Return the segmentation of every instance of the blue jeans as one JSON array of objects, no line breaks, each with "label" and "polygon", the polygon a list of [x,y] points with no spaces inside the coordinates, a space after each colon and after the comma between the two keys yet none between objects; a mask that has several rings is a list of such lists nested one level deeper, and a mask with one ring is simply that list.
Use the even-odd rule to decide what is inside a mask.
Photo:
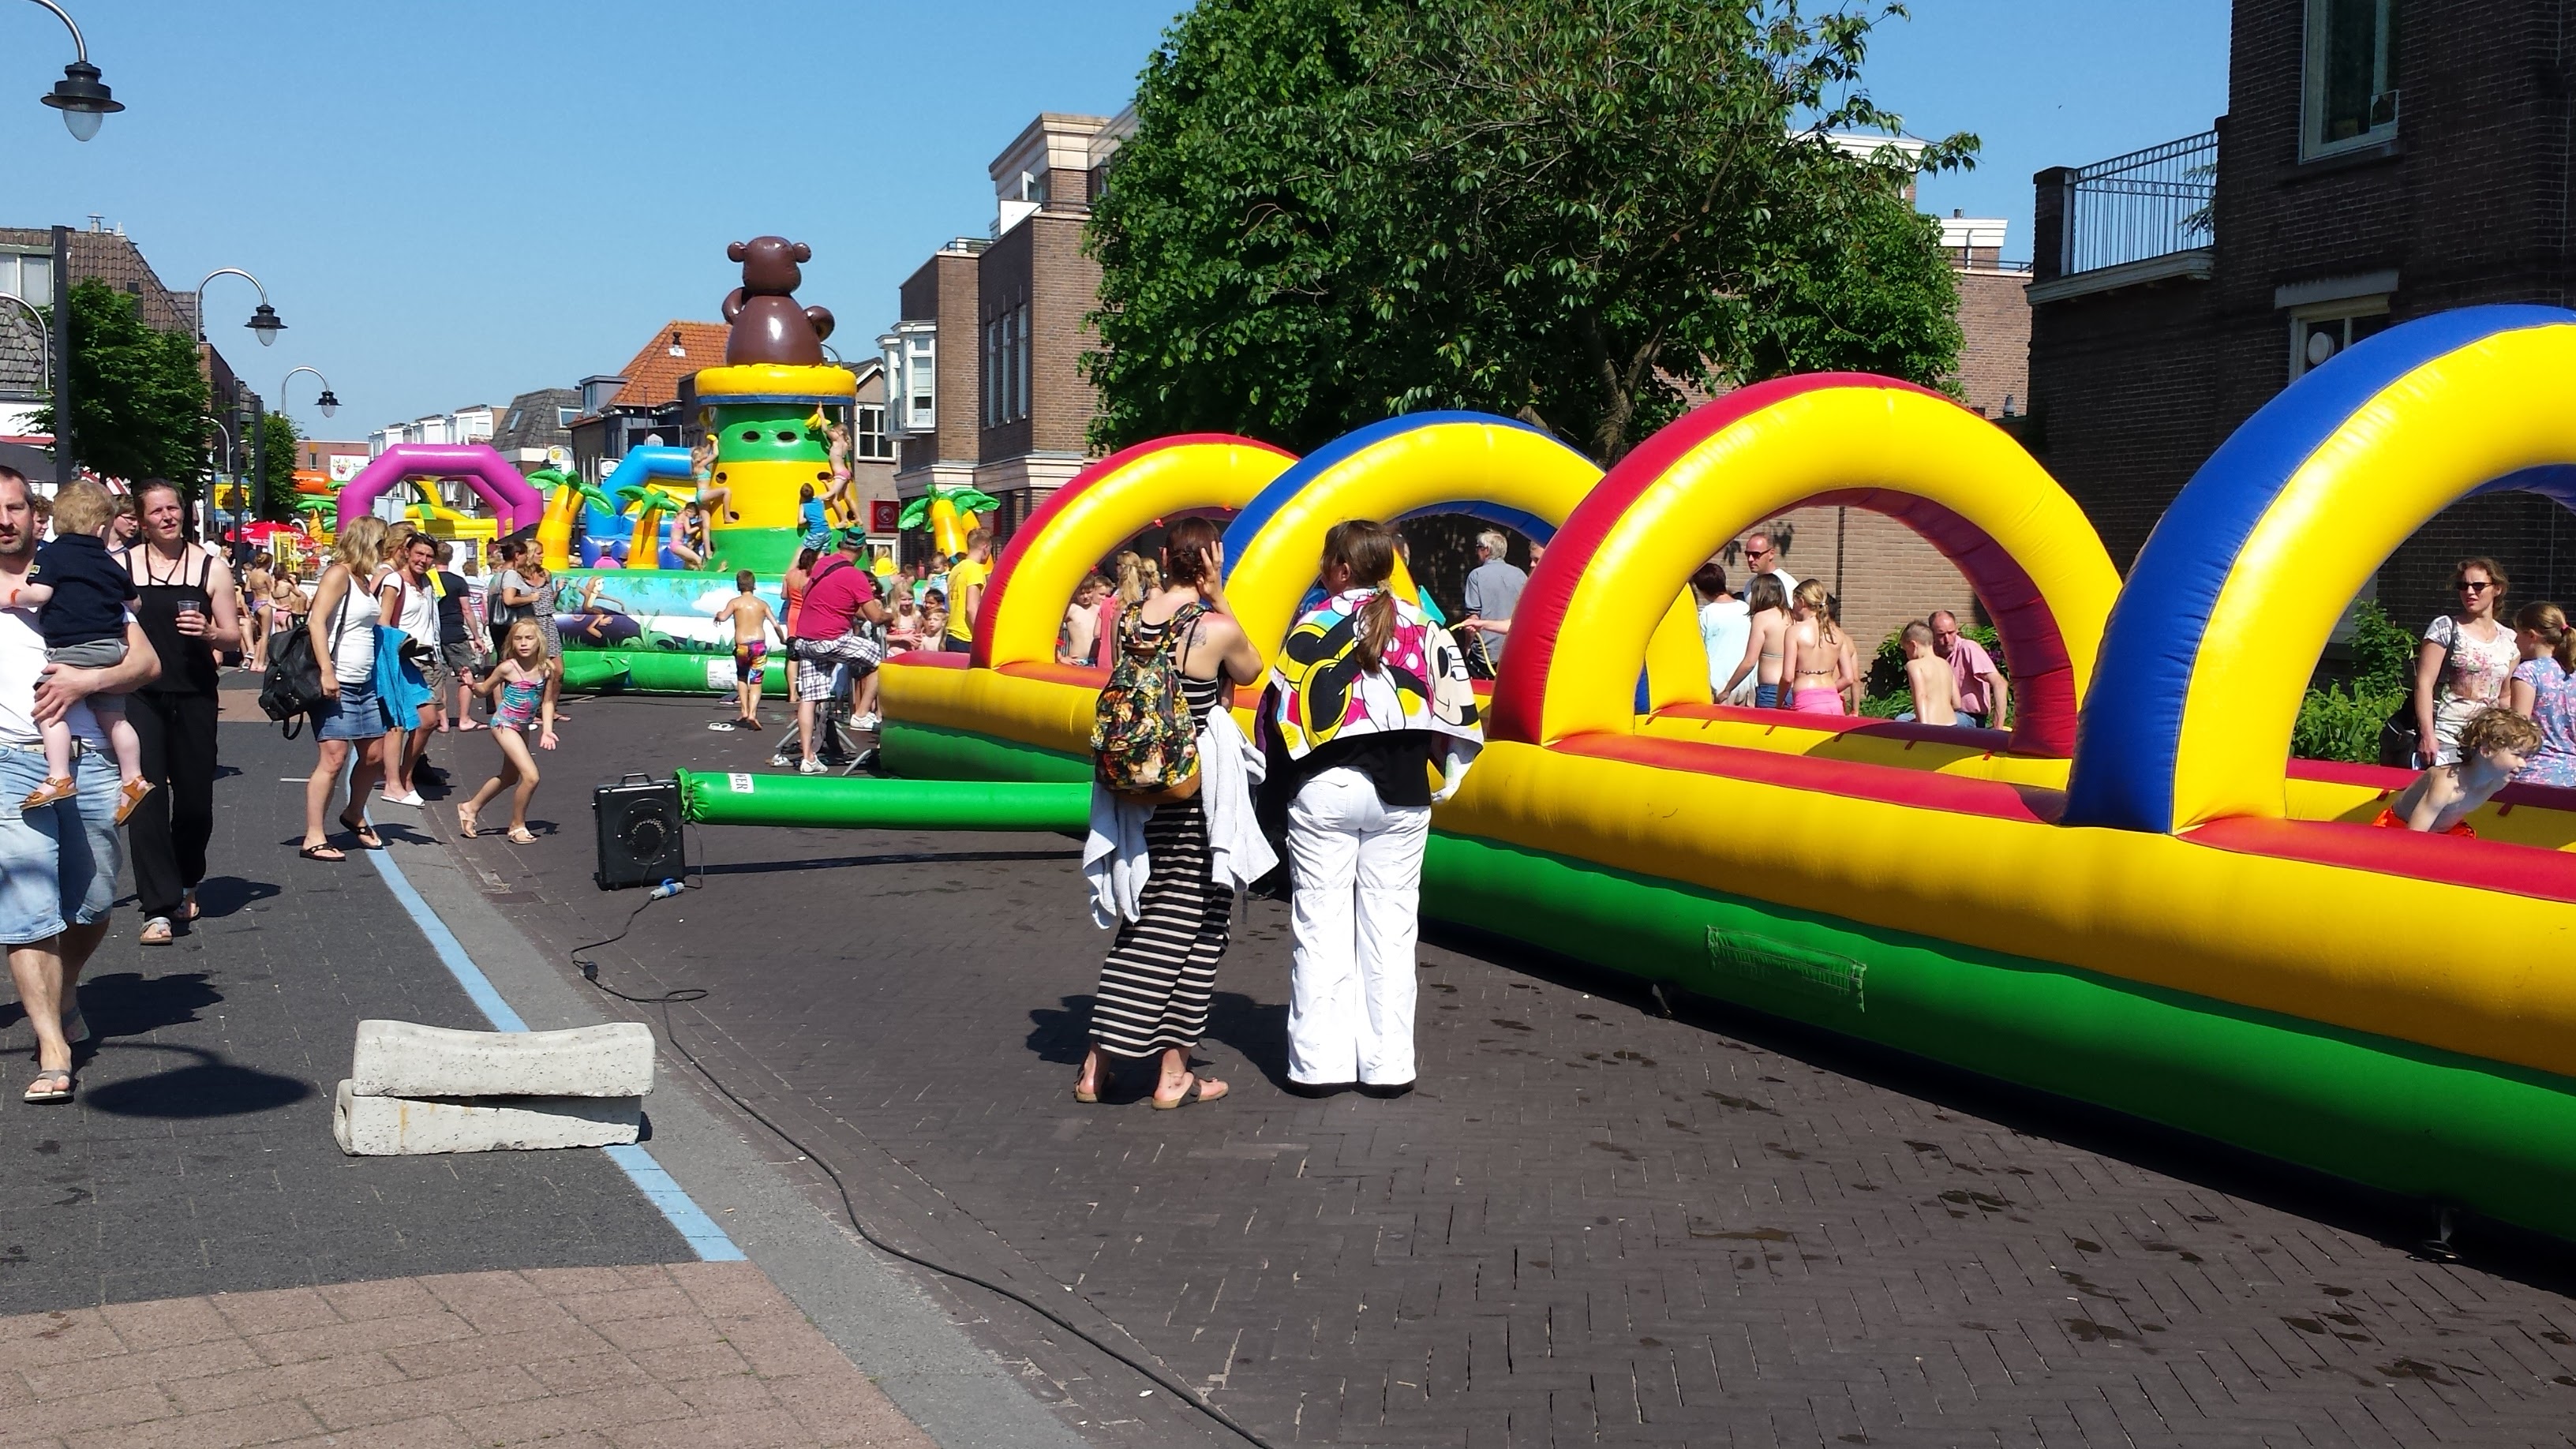
[{"label": "blue jeans", "polygon": [[1780,686],[1776,684],[1757,684],[1754,699],[1754,708],[1771,709],[1780,707]]},{"label": "blue jeans", "polygon": [[0,746],[0,946],[30,945],[50,939],[71,924],[87,924],[106,918],[116,897],[122,850],[115,818],[121,781],[111,752],[85,748],[73,762],[78,795],[26,814],[18,802],[42,784],[45,774],[42,751]]}]

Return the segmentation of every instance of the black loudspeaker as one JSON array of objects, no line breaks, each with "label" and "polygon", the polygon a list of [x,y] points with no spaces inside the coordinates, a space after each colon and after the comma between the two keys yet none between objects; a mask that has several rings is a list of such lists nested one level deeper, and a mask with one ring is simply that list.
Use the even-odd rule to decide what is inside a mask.
[{"label": "black loudspeaker", "polygon": [[658,884],[685,874],[680,790],[675,780],[655,781],[641,774],[629,774],[617,783],[601,786],[594,790],[594,812],[597,836],[597,866],[593,879],[603,891]]}]

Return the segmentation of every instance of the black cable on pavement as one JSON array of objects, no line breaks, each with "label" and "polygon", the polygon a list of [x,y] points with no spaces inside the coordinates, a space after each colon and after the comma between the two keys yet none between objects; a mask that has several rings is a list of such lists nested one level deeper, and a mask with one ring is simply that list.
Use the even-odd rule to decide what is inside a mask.
[{"label": "black cable on pavement", "polygon": [[[672,1004],[699,1001],[711,994],[705,988],[683,987],[655,996],[632,996],[600,981],[598,964],[581,954],[624,939],[643,912],[667,897],[651,896],[637,906],[617,932],[609,938],[573,948],[568,955],[586,982],[620,1001],[661,1007],[666,1037],[693,1070],[726,1099],[821,1170],[834,1184],[847,1220],[863,1240],[880,1251],[941,1275],[972,1284],[1023,1306],[1175,1395],[1180,1401],[1258,1449],[1278,1449],[1272,1443],[1238,1422],[1177,1380],[1098,1337],[1046,1305],[1004,1285],[908,1251],[880,1237],[858,1213],[846,1182],[828,1159],[815,1152],[724,1083],[696,1057],[677,1034],[668,1010]],[[701,884],[704,878],[703,854],[698,871]]]}]

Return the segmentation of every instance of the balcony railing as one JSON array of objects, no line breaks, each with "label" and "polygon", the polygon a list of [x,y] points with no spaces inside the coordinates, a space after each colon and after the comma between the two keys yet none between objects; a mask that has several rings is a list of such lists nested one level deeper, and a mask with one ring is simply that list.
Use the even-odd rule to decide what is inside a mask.
[{"label": "balcony railing", "polygon": [[[2212,206],[2218,155],[2218,132],[2212,130],[2080,167],[2056,170],[2060,229],[2055,257],[2057,276],[2089,272],[2210,247],[2213,239]],[[2041,231],[2045,233],[2050,197],[2041,197]]]}]

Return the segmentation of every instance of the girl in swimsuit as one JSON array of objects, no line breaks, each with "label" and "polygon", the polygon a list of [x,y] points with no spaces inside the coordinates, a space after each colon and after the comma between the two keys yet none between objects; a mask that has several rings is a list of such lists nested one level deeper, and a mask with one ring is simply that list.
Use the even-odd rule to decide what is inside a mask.
[{"label": "girl in swimsuit", "polygon": [[1826,589],[1820,578],[1803,581],[1795,591],[1792,621],[1787,631],[1786,646],[1793,657],[1792,708],[1799,712],[1835,715],[1846,714],[1846,690],[1853,681],[1849,676],[1847,643],[1831,619]]},{"label": "girl in swimsuit", "polygon": [[1732,696],[1750,671],[1756,674],[1754,705],[1758,708],[1777,708],[1788,703],[1781,688],[1787,633],[1790,621],[1789,601],[1776,576],[1766,573],[1756,575],[1748,588],[1748,637],[1744,656],[1715,697],[1720,703]]},{"label": "girl in swimsuit", "polygon": [[469,839],[477,833],[479,812],[506,788],[513,789],[509,841],[530,845],[536,839],[526,827],[526,810],[540,779],[523,732],[534,722],[539,731],[539,748],[556,749],[555,716],[561,672],[560,660],[547,655],[544,637],[535,620],[523,618],[510,624],[497,666],[471,687],[474,693],[493,701],[490,729],[502,754],[502,772],[486,781],[458,811],[459,835]]}]

